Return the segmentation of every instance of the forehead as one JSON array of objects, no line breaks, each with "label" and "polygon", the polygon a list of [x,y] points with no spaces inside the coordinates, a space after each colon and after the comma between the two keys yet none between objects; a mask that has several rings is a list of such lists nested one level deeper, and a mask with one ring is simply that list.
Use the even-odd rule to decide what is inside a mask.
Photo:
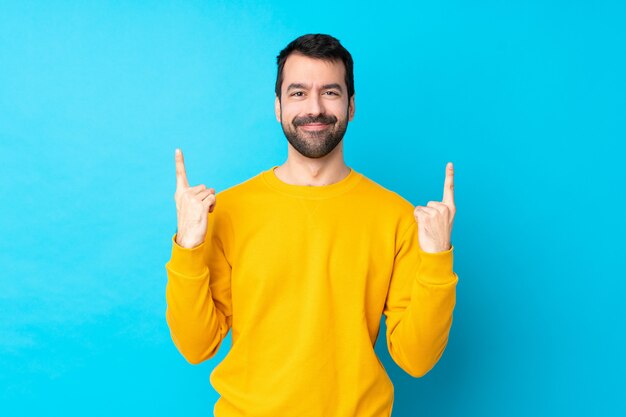
[{"label": "forehead", "polygon": [[293,53],[286,59],[283,71],[283,87],[287,86],[291,83],[305,83],[322,84],[339,83],[345,87],[345,68],[342,60],[330,61],[308,57],[301,54]]}]

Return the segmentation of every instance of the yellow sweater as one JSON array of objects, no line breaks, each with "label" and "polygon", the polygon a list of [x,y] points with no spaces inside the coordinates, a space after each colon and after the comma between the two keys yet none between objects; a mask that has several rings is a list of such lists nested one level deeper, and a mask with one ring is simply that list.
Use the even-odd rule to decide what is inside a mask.
[{"label": "yellow sweater", "polygon": [[274,174],[274,167],[219,193],[214,213],[210,213],[206,240],[202,245],[188,250],[177,245],[173,235],[171,260],[167,263],[166,316],[173,342],[188,362],[197,364],[215,355],[228,331],[232,328],[232,344],[226,358],[211,372],[210,381],[220,396],[213,411],[216,417],[254,416],[283,417],[390,417],[393,403],[393,386],[374,349],[382,313],[386,320],[388,349],[395,362],[410,375],[420,377],[434,366],[444,351],[452,321],[458,277],[453,271],[453,249],[435,254],[423,252],[418,243],[417,224],[413,214],[414,206],[404,198],[351,169],[350,174],[337,183],[323,186],[303,186],[284,183]]}]

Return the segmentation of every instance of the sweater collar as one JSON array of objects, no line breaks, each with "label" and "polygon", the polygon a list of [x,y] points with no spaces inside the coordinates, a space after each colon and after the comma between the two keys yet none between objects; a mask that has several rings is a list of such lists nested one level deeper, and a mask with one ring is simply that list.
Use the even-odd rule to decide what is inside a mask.
[{"label": "sweater collar", "polygon": [[274,170],[278,166],[273,167],[261,173],[262,178],[269,187],[284,194],[296,197],[300,197],[314,199],[324,199],[342,194],[353,188],[357,183],[361,179],[362,175],[351,168],[349,174],[339,181],[328,185],[316,186],[296,185],[285,183],[276,176]]}]

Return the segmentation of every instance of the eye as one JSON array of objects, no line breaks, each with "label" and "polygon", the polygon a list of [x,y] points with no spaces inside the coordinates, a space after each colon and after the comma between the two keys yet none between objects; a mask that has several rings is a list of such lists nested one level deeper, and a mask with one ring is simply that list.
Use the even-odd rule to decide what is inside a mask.
[{"label": "eye", "polygon": [[304,93],[300,91],[298,91],[293,93],[292,92],[291,96],[302,97],[300,96]]},{"label": "eye", "polygon": [[338,96],[339,94],[337,92],[333,91],[327,91],[324,93],[328,93],[332,95]]}]

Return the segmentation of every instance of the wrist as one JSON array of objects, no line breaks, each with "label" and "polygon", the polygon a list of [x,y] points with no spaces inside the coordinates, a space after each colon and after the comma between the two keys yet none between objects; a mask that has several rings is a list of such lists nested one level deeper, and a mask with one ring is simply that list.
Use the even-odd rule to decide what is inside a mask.
[{"label": "wrist", "polygon": [[203,242],[203,240],[196,239],[194,240],[185,238],[184,236],[177,232],[175,238],[175,243],[181,247],[187,249],[192,249],[196,247],[201,245]]},{"label": "wrist", "polygon": [[206,268],[204,256],[204,242],[192,248],[186,248],[177,243],[177,235],[172,236],[172,251],[170,260],[167,265],[170,269],[188,277],[202,277],[206,271]]},{"label": "wrist", "polygon": [[421,252],[433,254],[435,254],[448,251],[452,248],[450,243],[447,244],[435,246],[425,246],[423,249],[420,245],[420,248]]}]

